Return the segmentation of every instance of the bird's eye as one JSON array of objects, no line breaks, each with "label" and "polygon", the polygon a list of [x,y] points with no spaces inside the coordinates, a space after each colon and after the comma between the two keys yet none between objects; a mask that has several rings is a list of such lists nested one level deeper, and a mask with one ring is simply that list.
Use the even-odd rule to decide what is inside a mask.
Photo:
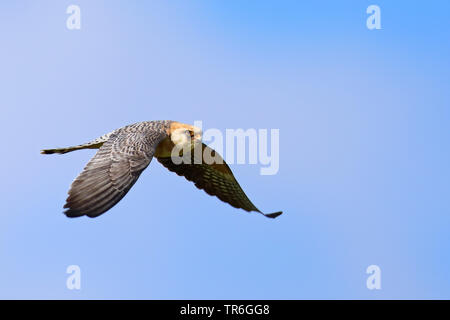
[{"label": "bird's eye", "polygon": [[191,137],[195,136],[194,135],[193,131],[187,130],[186,129],[185,134],[190,136]]}]

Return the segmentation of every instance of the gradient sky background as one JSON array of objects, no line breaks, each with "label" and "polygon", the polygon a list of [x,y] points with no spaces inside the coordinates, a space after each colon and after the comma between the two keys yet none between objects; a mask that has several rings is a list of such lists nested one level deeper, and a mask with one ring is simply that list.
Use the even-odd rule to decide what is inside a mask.
[{"label": "gradient sky background", "polygon": [[[450,44],[449,1],[249,1],[29,1],[2,1],[0,5],[0,91],[2,151],[0,195],[0,298],[87,299],[95,298],[178,299],[333,299],[450,298]],[[235,175],[254,203],[264,211],[284,210],[284,215],[275,220],[238,210],[207,195],[153,161],[127,196],[117,206],[97,219],[68,219],[61,213],[69,185],[96,151],[85,150],[61,156],[40,156],[39,149],[83,143],[131,122],[171,118],[188,124],[202,119],[204,128],[280,129],[280,171],[274,176],[260,176],[258,165],[232,165]],[[366,268],[373,263],[382,268],[382,290],[366,289]],[[381,7],[382,31],[366,29],[366,8],[373,3]],[[66,9],[71,3],[81,6],[81,30],[66,29]],[[66,267],[75,263],[81,267],[81,290],[66,289]]]}]

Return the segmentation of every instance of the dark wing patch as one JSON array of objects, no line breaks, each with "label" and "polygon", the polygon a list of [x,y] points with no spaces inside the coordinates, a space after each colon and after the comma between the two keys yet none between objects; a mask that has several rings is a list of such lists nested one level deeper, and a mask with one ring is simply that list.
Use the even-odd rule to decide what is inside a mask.
[{"label": "dark wing patch", "polygon": [[[169,170],[176,173],[180,176],[184,176],[187,180],[194,182],[196,187],[203,190],[210,195],[216,196],[221,200],[231,205],[236,208],[240,208],[249,211],[255,211],[261,213],[267,217],[274,218],[282,214],[282,211],[269,214],[262,213],[248,198],[235,178],[231,170],[219,154],[215,153],[215,151],[202,143],[202,159],[196,159],[197,154],[192,151],[190,164],[180,163],[182,164],[175,164],[170,157],[157,157],[158,161],[164,165]],[[216,158],[216,162],[208,165],[203,159],[203,154],[209,154]]]},{"label": "dark wing patch", "polygon": [[161,133],[156,131],[146,132],[141,132],[122,130],[112,135],[103,145],[92,159],[88,163],[81,174],[74,180],[68,193],[69,194],[64,208],[68,209],[64,213],[69,217],[77,217],[85,215],[92,217],[96,217],[110,209],[124,197],[137,180],[144,169],[148,166],[152,159],[156,146],[166,136]]}]

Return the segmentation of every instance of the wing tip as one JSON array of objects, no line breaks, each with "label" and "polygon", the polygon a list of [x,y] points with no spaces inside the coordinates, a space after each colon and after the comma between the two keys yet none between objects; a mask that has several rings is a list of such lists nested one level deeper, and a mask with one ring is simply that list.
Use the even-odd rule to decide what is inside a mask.
[{"label": "wing tip", "polygon": [[276,212],[268,214],[264,214],[263,212],[263,215],[269,218],[272,218],[273,219],[279,216],[284,212],[281,211]]},{"label": "wing tip", "polygon": [[85,216],[89,218],[95,218],[107,211],[110,209],[98,211],[92,210],[87,210],[74,207],[69,203],[66,203],[63,208],[67,210],[63,211],[64,215],[69,218],[76,218],[80,217]]},{"label": "wing tip", "polygon": [[75,218],[79,217],[84,216],[84,213],[82,213],[76,210],[70,209],[66,209],[68,210],[63,211],[64,215],[69,218]]},{"label": "wing tip", "polygon": [[73,208],[69,202],[66,202],[66,203],[63,208],[65,209],[63,212],[66,217],[71,218],[75,218],[80,217],[85,215],[85,213],[80,210],[78,210],[75,208]]}]

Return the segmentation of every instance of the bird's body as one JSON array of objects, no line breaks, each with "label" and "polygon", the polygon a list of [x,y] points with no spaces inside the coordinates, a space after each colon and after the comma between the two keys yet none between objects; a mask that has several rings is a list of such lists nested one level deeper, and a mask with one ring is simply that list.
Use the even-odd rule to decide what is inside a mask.
[{"label": "bird's body", "polygon": [[[234,177],[229,167],[218,154],[201,142],[201,131],[195,127],[174,121],[145,121],[126,126],[115,130],[87,143],[72,147],[42,150],[41,154],[65,153],[82,149],[99,149],[95,156],[90,160],[82,172],[72,183],[65,207],[65,214],[69,217],[77,217],[85,215],[95,217],[107,211],[123,198],[137,180],[142,172],[150,163],[154,157],[167,168],[190,181],[194,182],[197,188],[205,190],[208,194],[213,195],[235,207],[250,211],[262,212],[257,209],[247,197]],[[204,155],[212,155],[216,161],[204,161]],[[283,212],[276,212],[272,214],[263,214],[268,217],[274,218]],[[174,161],[175,157],[183,156],[183,161]]]}]

